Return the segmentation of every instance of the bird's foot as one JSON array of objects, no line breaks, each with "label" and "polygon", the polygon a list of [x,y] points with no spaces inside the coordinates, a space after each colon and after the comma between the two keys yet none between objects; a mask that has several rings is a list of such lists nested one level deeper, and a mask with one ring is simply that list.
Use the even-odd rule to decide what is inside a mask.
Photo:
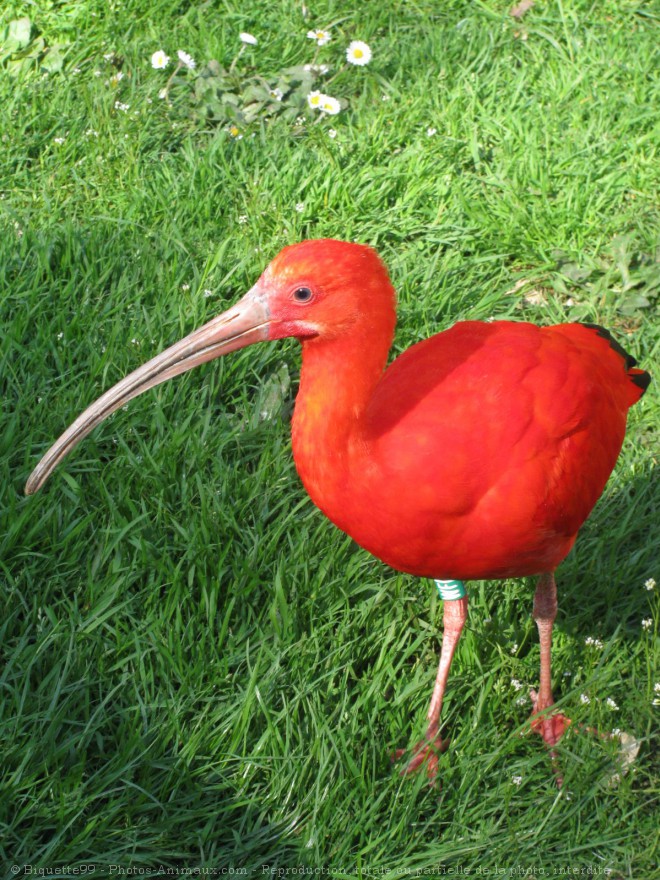
[{"label": "bird's foot", "polygon": [[530,695],[533,709],[530,725],[532,731],[541,735],[545,743],[549,748],[553,770],[557,787],[562,788],[563,778],[559,769],[557,753],[554,748],[564,734],[571,723],[570,719],[561,713],[551,714],[544,714],[537,718],[537,713],[545,711],[553,705],[552,701],[544,705],[535,690],[531,690]]},{"label": "bird's foot", "polygon": [[[448,748],[450,739],[443,739],[436,726],[430,726],[427,730],[425,738],[417,743],[412,750],[412,757],[400,772],[400,776],[405,776],[424,768],[431,785],[435,784],[438,768],[438,756]],[[398,761],[410,752],[406,749],[397,749],[392,756],[392,761]]]},{"label": "bird's foot", "polygon": [[530,690],[530,696],[533,708],[531,722],[531,730],[540,734],[546,744],[550,747],[556,745],[571,723],[571,720],[566,716],[560,713],[552,714],[546,714],[539,717],[534,717],[539,713],[552,707],[552,701],[547,705],[542,705],[538,693],[534,690]]}]

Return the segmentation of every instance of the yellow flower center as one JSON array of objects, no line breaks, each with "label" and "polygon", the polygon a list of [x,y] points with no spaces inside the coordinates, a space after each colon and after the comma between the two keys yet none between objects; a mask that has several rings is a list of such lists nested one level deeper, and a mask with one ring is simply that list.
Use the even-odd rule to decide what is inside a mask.
[{"label": "yellow flower center", "polygon": [[355,58],[359,58],[363,57],[364,54],[362,50],[358,48],[357,47],[354,51],[354,56]]}]

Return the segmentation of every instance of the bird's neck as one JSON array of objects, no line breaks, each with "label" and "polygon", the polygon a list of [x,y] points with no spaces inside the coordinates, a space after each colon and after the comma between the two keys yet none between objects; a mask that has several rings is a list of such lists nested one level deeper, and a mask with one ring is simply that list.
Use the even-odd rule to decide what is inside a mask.
[{"label": "bird's neck", "polygon": [[355,466],[355,454],[364,444],[365,413],[373,392],[384,371],[393,333],[393,325],[382,332],[366,336],[361,333],[347,334],[332,340],[317,339],[304,341],[299,392],[296,401],[292,425],[293,454],[298,471],[312,499],[327,512],[327,505],[322,502],[349,479],[351,466]]}]

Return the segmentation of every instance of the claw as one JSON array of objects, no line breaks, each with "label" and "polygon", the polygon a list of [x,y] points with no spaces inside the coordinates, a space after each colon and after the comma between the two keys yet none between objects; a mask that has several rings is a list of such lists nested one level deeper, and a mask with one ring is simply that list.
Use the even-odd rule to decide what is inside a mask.
[{"label": "claw", "polygon": [[[443,739],[439,733],[432,738],[428,737],[416,744],[413,748],[413,756],[400,772],[400,776],[407,776],[417,771],[425,765],[426,773],[431,785],[435,784],[438,768],[438,756],[449,748],[450,739]],[[398,749],[391,756],[393,763],[400,760],[409,753],[408,749]]]}]

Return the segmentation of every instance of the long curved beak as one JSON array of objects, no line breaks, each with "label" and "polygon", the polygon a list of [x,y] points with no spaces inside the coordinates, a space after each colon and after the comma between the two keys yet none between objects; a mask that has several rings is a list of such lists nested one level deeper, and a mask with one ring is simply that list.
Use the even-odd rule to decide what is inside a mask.
[{"label": "long curved beak", "polygon": [[268,339],[269,312],[265,296],[255,286],[234,306],[156,356],[127,376],[106,392],[86,409],[48,450],[34,469],[25,486],[27,496],[39,490],[59,463],[79,442],[112,413],[132,399],[153,387],[212,359],[254,343]]}]

